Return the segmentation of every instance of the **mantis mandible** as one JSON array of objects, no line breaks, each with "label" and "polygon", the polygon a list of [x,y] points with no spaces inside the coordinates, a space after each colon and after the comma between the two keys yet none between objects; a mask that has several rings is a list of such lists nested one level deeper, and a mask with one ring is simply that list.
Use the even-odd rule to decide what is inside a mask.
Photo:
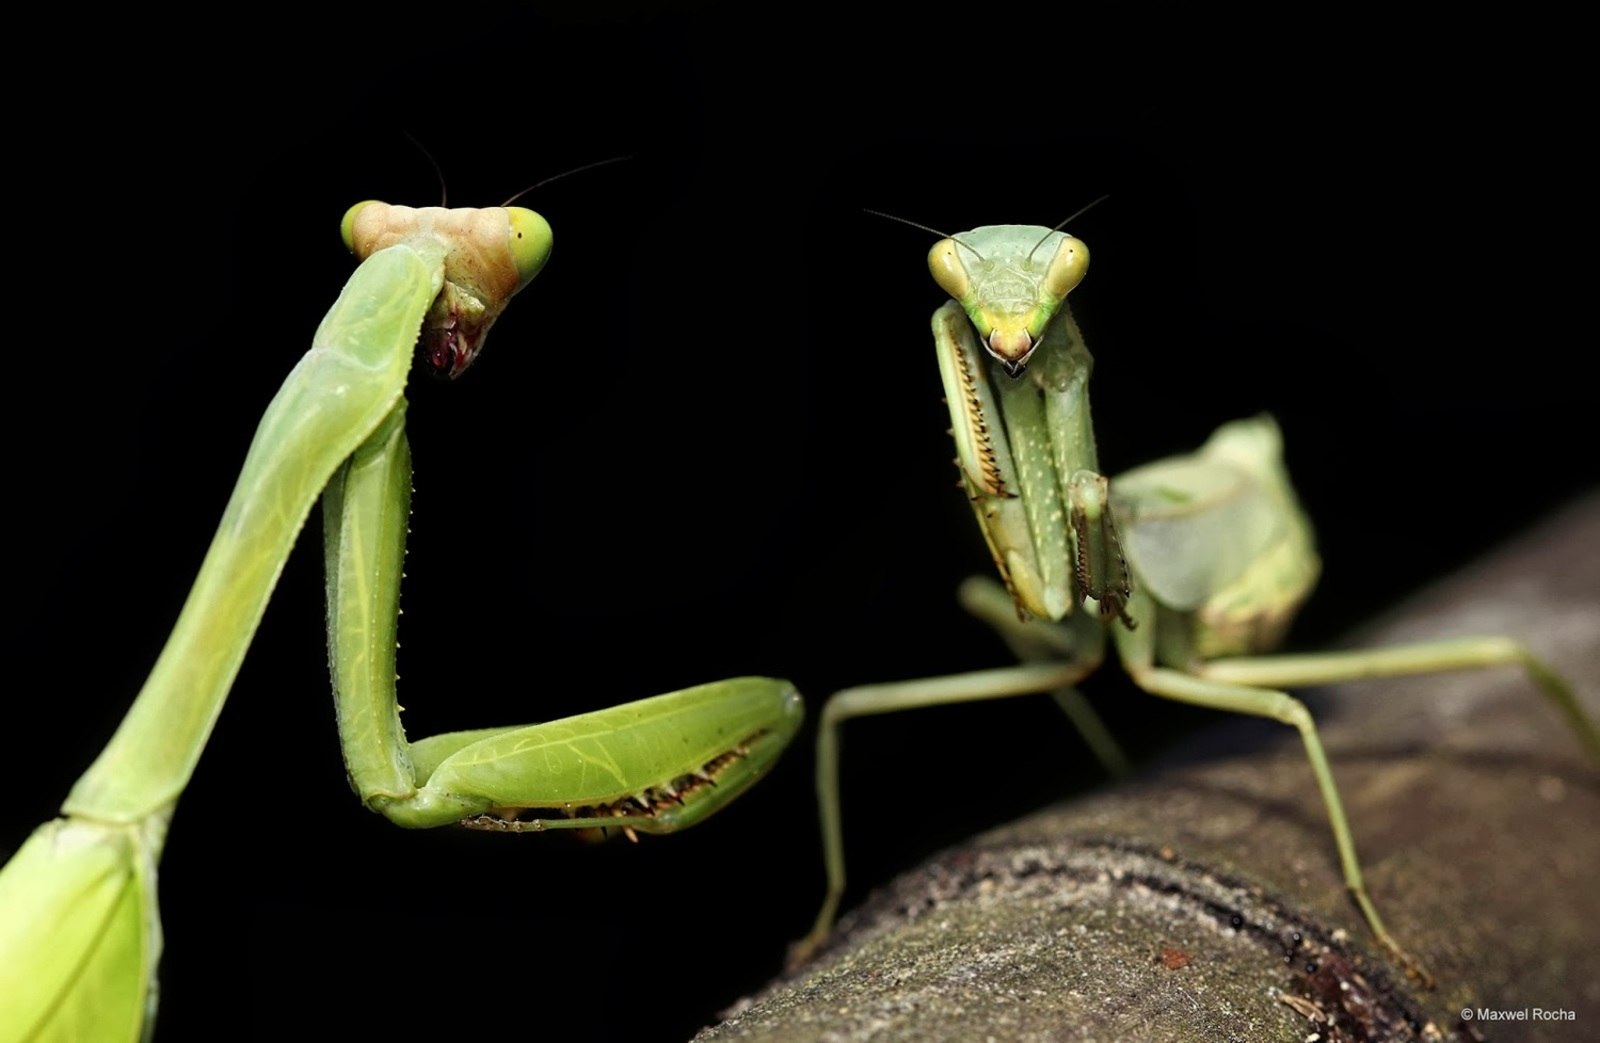
[{"label": "mantis mandible", "polygon": [[1366,887],[1350,826],[1314,721],[1303,703],[1285,690],[1295,686],[1517,664],[1565,717],[1590,755],[1600,762],[1600,731],[1567,684],[1515,639],[1474,637],[1371,650],[1314,654],[1272,654],[1321,571],[1310,523],[1298,504],[1283,463],[1280,429],[1268,416],[1226,423],[1195,453],[1157,461],[1110,480],[1100,473],[1087,393],[1092,360],[1065,300],[1087,272],[1088,251],[1081,241],[1056,229],[1004,224],[941,237],[927,258],[934,280],[953,298],[934,313],[932,326],[961,479],[1004,585],[973,578],[960,589],[963,606],[996,627],[1023,663],[1014,667],[848,689],[831,696],[822,713],[817,746],[817,785],[828,886],[811,934],[796,945],[791,962],[809,959],[828,937],[846,881],[837,775],[839,729],[850,718],[920,707],[1049,691],[1062,704],[1102,762],[1116,771],[1122,756],[1073,686],[1101,666],[1109,637],[1130,679],[1152,695],[1215,709],[1270,718],[1297,729],[1331,825],[1346,889],[1379,943],[1419,977],[1427,976],[1393,939]]},{"label": "mantis mandible", "polygon": [[170,818],[202,752],[296,536],[317,497],[324,499],[329,648],[341,742],[349,780],[366,806],[405,827],[464,825],[506,831],[614,827],[628,834],[686,829],[731,802],[769,769],[801,723],[803,704],[787,681],[740,677],[543,724],[478,729],[407,741],[394,689],[399,579],[411,489],[403,391],[415,348],[438,376],[457,377],[470,365],[505,304],[546,264],[553,240],[545,219],[527,208],[415,209],[369,201],[350,208],[341,231],[360,265],[263,416],[220,526],[167,644],[134,704],[106,748],[71,790],[61,817],[38,828],[0,875],[0,1040],[75,1038],[135,1039],[150,1029],[156,1006],[155,975],[162,942],[154,878]]}]

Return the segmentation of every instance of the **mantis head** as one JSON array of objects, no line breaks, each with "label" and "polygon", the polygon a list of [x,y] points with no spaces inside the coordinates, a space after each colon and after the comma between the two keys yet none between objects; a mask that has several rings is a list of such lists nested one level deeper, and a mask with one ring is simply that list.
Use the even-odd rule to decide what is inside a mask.
[{"label": "mantis head", "polygon": [[982,227],[940,240],[930,250],[928,264],[935,281],[963,307],[986,349],[1012,377],[1020,376],[1053,316],[1062,308],[1067,294],[1081,282],[1088,265],[1088,251],[1083,242],[1067,234],[1034,226],[1005,225]]},{"label": "mantis head", "polygon": [[454,379],[462,374],[477,356],[491,326],[514,294],[535,277],[549,258],[553,235],[543,216],[523,207],[495,207],[479,209],[411,208],[367,200],[349,208],[340,227],[346,245],[361,261],[378,251],[403,242],[430,240],[444,253],[443,284],[423,323],[419,341],[419,353],[435,375]]}]

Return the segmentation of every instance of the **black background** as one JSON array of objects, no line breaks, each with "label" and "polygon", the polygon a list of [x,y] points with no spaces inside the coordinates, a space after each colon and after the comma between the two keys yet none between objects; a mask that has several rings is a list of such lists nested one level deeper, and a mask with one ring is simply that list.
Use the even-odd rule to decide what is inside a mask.
[{"label": "black background", "polygon": [[[1093,397],[1108,471],[1196,445],[1221,420],[1270,409],[1283,425],[1304,501],[1318,522],[1327,573],[1294,638],[1322,643],[1592,486],[1592,323],[1573,318],[1590,289],[1577,253],[1592,228],[1566,74],[1549,31],[1348,25],[1033,23],[905,24],[686,3],[600,14],[457,2],[420,27],[398,14],[297,16],[239,7],[228,22],[61,23],[32,42],[48,74],[12,72],[13,276],[8,323],[10,681],[1,726],[12,781],[0,820],[0,850],[48,817],[124,711],[173,621],[261,411],[351,269],[336,224],[352,201],[437,202],[437,180],[407,131],[439,158],[453,204],[491,205],[528,183],[614,154],[636,158],[552,184],[523,201],[548,216],[558,240],[549,269],[510,308],[473,372],[452,386],[417,379],[411,395],[417,482],[402,632],[402,697],[413,734],[562,715],[738,673],[792,676],[814,709],[839,686],[1005,663],[1004,649],[954,606],[954,585],[988,560],[958,492],[926,322],[941,298],[922,262],[930,237],[860,212],[869,206],[950,231],[997,222],[1052,224],[1100,194],[1112,197],[1072,225],[1095,259],[1072,304],[1098,361]],[[294,555],[176,820],[161,869],[167,942],[159,1039],[224,1038],[324,1030],[681,1039],[779,969],[785,944],[807,928],[822,889],[807,732],[769,780],[717,819],[680,837],[590,847],[557,838],[400,831],[362,809],[344,785],[326,689],[316,529]],[[1099,779],[1048,700],[1032,699],[853,723],[844,756],[851,899],[941,846]],[[1205,717],[1154,704],[1109,676],[1089,688],[1129,745],[1146,758]]]}]

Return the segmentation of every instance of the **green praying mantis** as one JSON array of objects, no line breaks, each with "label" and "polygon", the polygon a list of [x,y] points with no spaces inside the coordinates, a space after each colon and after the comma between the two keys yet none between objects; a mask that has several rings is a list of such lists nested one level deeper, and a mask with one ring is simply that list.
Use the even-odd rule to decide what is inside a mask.
[{"label": "green praying mantis", "polygon": [[1310,522],[1299,506],[1284,466],[1279,428],[1268,416],[1226,423],[1195,453],[1161,460],[1109,480],[1100,473],[1087,391],[1093,362],[1065,300],[1087,272],[1088,251],[1081,241],[1054,228],[1001,224],[941,237],[927,257],[934,280],[951,296],[931,322],[962,482],[1003,583],[970,579],[959,592],[964,607],[997,628],[1022,663],[1007,668],[846,689],[829,698],[820,717],[815,769],[828,888],[811,932],[793,947],[791,965],[808,960],[825,942],[845,888],[845,865],[838,780],[840,728],[851,718],[943,704],[1051,692],[1111,772],[1121,773],[1123,756],[1074,686],[1102,665],[1108,640],[1134,683],[1151,694],[1204,707],[1269,718],[1294,727],[1301,738],[1331,826],[1347,891],[1379,943],[1419,978],[1427,975],[1390,934],[1365,884],[1348,819],[1312,716],[1286,688],[1342,681],[1517,664],[1567,720],[1590,755],[1600,761],[1600,732],[1565,681],[1512,638],[1477,637],[1371,650],[1314,654],[1271,654],[1319,576]]},{"label": "green praying mantis", "polygon": [[0,1040],[140,1038],[153,1024],[161,940],[155,876],[171,816],[202,752],[298,532],[319,495],[324,503],[329,648],[342,750],[351,783],[367,807],[408,828],[459,823],[489,830],[608,829],[655,833],[687,828],[730,803],[767,771],[801,724],[802,700],[787,681],[739,677],[543,724],[478,729],[407,741],[394,690],[398,588],[411,489],[403,391],[415,348],[434,373],[453,378],[469,367],[502,309],[545,265],[553,243],[548,223],[527,208],[415,209],[368,201],[349,209],[341,231],[360,264],[263,416],[219,528],[169,640],[134,704],[106,748],[72,789],[59,818],[37,828],[0,874]]}]

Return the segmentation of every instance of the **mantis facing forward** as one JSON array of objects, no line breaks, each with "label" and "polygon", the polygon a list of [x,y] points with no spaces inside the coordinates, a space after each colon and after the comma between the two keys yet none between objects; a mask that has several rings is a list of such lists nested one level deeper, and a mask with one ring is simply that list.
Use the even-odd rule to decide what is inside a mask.
[{"label": "mantis facing forward", "polygon": [[1110,482],[1100,473],[1087,396],[1092,361],[1065,300],[1087,271],[1088,250],[1073,236],[1040,226],[985,226],[939,240],[928,254],[933,279],[953,297],[933,314],[933,331],[961,477],[1005,588],[975,578],[962,586],[963,605],[998,628],[1024,664],[1009,668],[849,689],[832,696],[822,713],[817,750],[817,781],[828,882],[826,898],[810,934],[795,947],[792,963],[806,960],[826,939],[846,883],[837,778],[839,727],[852,717],[948,703],[1052,691],[1109,768],[1121,764],[1121,755],[1072,687],[1102,664],[1108,633],[1132,681],[1151,694],[1215,709],[1266,717],[1294,726],[1301,737],[1332,827],[1346,887],[1378,940],[1413,970],[1419,970],[1393,940],[1366,889],[1347,818],[1314,722],[1303,703],[1281,688],[1517,663],[1567,719],[1590,754],[1600,761],[1600,732],[1565,683],[1514,639],[1479,637],[1354,652],[1270,656],[1319,574],[1311,527],[1296,500],[1283,465],[1279,429],[1267,416],[1225,424],[1196,452],[1143,466]]},{"label": "mantis facing forward", "polygon": [[398,585],[411,489],[403,391],[414,345],[434,372],[454,378],[469,366],[503,306],[544,267],[553,240],[542,216],[518,207],[477,210],[414,209],[367,201],[350,209],[343,222],[344,241],[362,262],[263,416],[220,526],[170,638],[144,687],[110,743],[72,789],[60,818],[38,828],[0,874],[0,1040],[134,1039],[149,1031],[155,1008],[155,967],[162,947],[154,878],[169,820],[200,756],[292,545],[316,497],[325,498],[329,643],[343,753],[350,781],[366,805],[404,827],[464,824],[512,831],[615,826],[626,832],[667,832],[694,824],[733,800],[769,768],[800,725],[803,704],[789,683],[765,678],[736,678],[545,724],[480,729],[407,742],[394,693]]}]

